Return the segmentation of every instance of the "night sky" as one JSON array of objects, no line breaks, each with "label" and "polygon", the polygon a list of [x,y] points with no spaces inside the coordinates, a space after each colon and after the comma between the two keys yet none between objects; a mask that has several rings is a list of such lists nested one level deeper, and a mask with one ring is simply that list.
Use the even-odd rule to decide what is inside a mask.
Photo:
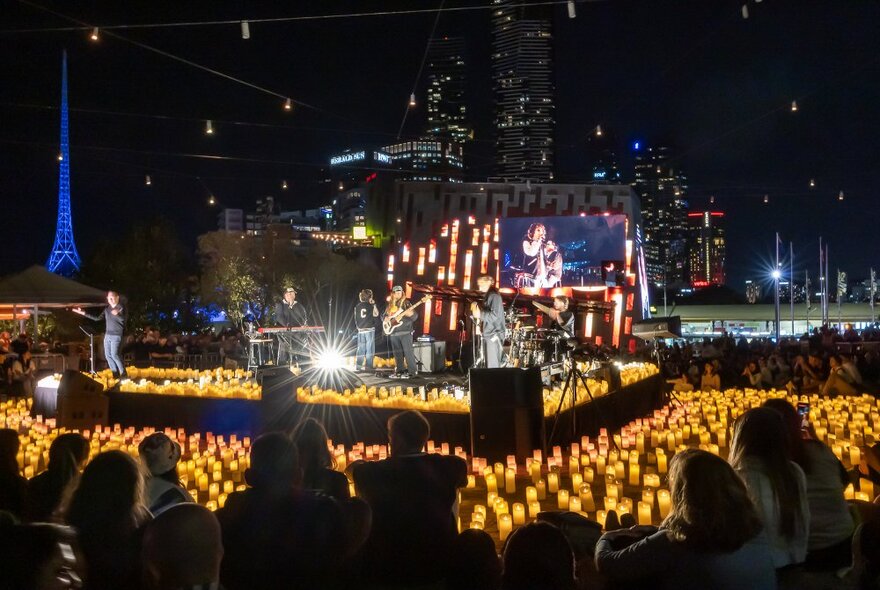
[{"label": "night sky", "polygon": [[[239,25],[119,30],[119,34],[308,103],[286,114],[280,99],[175,62],[103,33],[96,44],[85,31],[9,33],[19,29],[72,26],[70,22],[24,3],[0,0],[0,189],[3,229],[0,233],[0,275],[47,260],[55,227],[61,51],[67,48],[70,74],[72,195],[76,242],[85,258],[101,237],[122,235],[132,224],[160,216],[172,219],[189,245],[198,234],[216,227],[216,210],[206,203],[213,193],[221,206],[251,208],[256,198],[274,194],[288,210],[318,204],[317,180],[328,156],[349,147],[380,145],[395,139],[434,19],[434,14],[250,24],[251,40],[242,40]],[[588,179],[587,138],[598,123],[613,138],[628,179],[633,141],[676,146],[688,181],[692,205],[717,208],[727,213],[729,285],[741,291],[744,278],[765,276],[776,230],[794,243],[798,278],[806,267],[815,277],[819,235],[831,241],[831,268],[839,267],[855,278],[865,277],[870,265],[880,266],[876,199],[880,127],[880,3],[855,0],[749,2],[750,19],[741,18],[741,2],[699,1],[611,1],[578,3],[576,20],[566,18],[564,5],[556,7],[557,179],[568,183]],[[259,7],[224,1],[175,3],[94,1],[75,4],[37,0],[39,4],[93,25],[242,19],[432,7],[439,3],[381,2],[259,3]],[[441,15],[436,33],[466,37],[470,110],[477,140],[469,149],[474,176],[491,175],[492,152],[489,10]],[[419,133],[424,123],[424,92],[418,92],[419,102],[402,133],[409,138]],[[204,134],[204,120],[214,120],[214,137]],[[479,4],[447,1],[445,7]],[[290,190],[280,191],[281,179],[289,180]]]}]

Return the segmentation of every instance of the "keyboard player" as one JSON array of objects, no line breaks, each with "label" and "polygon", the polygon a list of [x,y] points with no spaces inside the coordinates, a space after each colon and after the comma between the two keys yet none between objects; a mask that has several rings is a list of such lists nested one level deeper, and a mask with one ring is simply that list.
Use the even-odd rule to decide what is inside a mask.
[{"label": "keyboard player", "polygon": [[[284,292],[282,301],[277,304],[275,311],[275,322],[277,326],[286,328],[301,327],[307,324],[308,316],[304,305],[296,301],[296,290],[292,287],[287,287]],[[295,349],[303,349],[305,340],[300,335],[277,333],[278,339],[278,364],[291,363],[296,357]]]}]

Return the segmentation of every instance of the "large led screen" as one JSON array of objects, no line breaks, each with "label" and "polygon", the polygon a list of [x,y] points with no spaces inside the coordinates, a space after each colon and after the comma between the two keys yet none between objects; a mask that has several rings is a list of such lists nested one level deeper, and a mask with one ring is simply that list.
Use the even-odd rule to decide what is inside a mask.
[{"label": "large led screen", "polygon": [[596,216],[547,217],[533,218],[502,218],[499,226],[501,257],[500,282],[502,287],[527,288],[547,288],[573,286],[597,286],[612,285],[622,276],[625,257],[626,216],[622,215]]}]

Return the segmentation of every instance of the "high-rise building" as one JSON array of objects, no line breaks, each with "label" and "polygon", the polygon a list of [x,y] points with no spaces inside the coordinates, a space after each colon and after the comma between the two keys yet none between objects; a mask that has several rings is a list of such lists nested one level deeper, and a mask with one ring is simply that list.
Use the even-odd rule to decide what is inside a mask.
[{"label": "high-rise building", "polygon": [[459,37],[443,37],[431,39],[429,44],[426,67],[427,71],[427,136],[439,139],[449,139],[462,143],[473,138],[473,131],[469,123],[466,104],[465,45],[464,39]]},{"label": "high-rise building", "polygon": [[696,288],[711,286],[720,286],[725,284],[725,260],[726,250],[723,223],[724,213],[719,211],[688,212],[689,235],[689,273],[691,285]]},{"label": "high-rise building", "polygon": [[687,179],[674,161],[672,149],[664,146],[649,147],[637,141],[634,145],[634,180],[632,185],[641,200],[641,206],[644,229],[646,268],[648,282],[654,286],[683,285],[687,282],[688,260],[687,251],[688,241],[687,208]]},{"label": "high-rise building", "polygon": [[503,179],[516,180],[553,181],[554,155],[555,108],[553,76],[553,63],[552,12],[549,6],[524,6],[515,0],[493,0],[492,25],[492,61],[495,102],[496,166],[495,175]]},{"label": "high-rise building", "polygon": [[390,156],[392,165],[396,172],[397,178],[404,180],[444,182],[461,182],[464,168],[462,144],[449,140],[439,140],[424,138],[413,141],[405,141],[385,146],[380,151]]},{"label": "high-rise building", "polygon": [[611,184],[621,182],[622,178],[621,172],[614,147],[614,140],[608,132],[599,136],[591,135],[587,142],[587,158],[590,171],[588,181],[594,184]]},{"label": "high-rise building", "polygon": [[70,184],[70,162],[68,114],[67,56],[65,50],[62,61],[62,86],[60,131],[59,170],[58,208],[56,224],[56,232],[50,256],[46,265],[49,271],[64,276],[71,276],[80,270],[80,258],[74,240],[71,205]]}]

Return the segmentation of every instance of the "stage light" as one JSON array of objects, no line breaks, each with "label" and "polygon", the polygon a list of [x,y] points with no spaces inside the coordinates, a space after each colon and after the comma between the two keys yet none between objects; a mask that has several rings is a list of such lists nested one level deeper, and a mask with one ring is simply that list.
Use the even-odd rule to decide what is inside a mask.
[{"label": "stage light", "polygon": [[150,175],[146,175],[145,178],[145,185],[147,186],[151,186],[152,183]]},{"label": "stage light", "polygon": [[284,110],[289,111],[291,111],[293,107],[292,100],[289,98],[287,98],[284,104]]},{"label": "stage light", "polygon": [[333,348],[329,348],[320,352],[317,358],[317,366],[320,370],[331,371],[339,370],[345,368],[345,358],[339,351]]},{"label": "stage light", "polygon": [[208,135],[213,135],[214,132],[211,119],[206,121],[205,133]]},{"label": "stage light", "polygon": [[791,103],[791,111],[793,112],[797,112],[798,110],[798,106],[796,100],[793,100]]},{"label": "stage light", "polygon": [[250,38],[250,34],[249,25],[248,21],[241,21],[241,33],[242,39],[246,39],[245,40]]},{"label": "stage light", "polygon": [[409,107],[412,108],[416,106],[416,100],[414,92],[413,94],[412,92],[409,101]]},{"label": "stage light", "polygon": [[576,9],[574,0],[568,0],[567,5],[568,18],[572,19],[576,18]]},{"label": "stage light", "polygon": [[94,27],[90,35],[90,39],[93,41],[98,41],[99,39],[99,31],[98,27]]},{"label": "stage light", "polygon": [[781,272],[777,269],[776,269],[772,271],[771,275],[774,280],[776,280],[780,279],[781,275]]}]

